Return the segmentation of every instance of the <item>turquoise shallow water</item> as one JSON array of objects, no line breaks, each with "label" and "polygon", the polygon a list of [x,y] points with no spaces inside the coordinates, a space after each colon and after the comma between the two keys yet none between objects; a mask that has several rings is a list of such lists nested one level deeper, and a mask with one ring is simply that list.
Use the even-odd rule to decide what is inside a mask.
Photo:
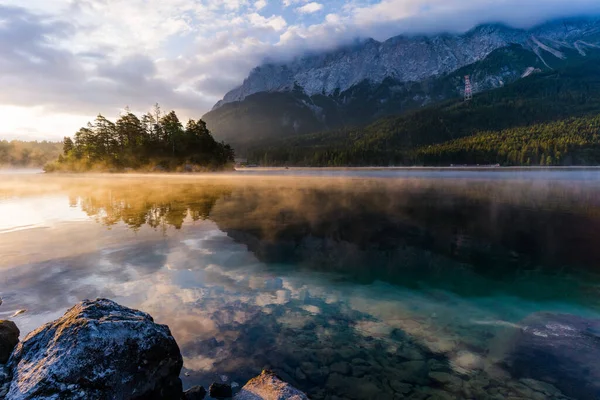
[{"label": "turquoise shallow water", "polygon": [[539,376],[513,368],[508,358],[528,320],[540,313],[565,314],[591,320],[600,319],[600,250],[597,239],[600,226],[600,171],[583,171],[304,171],[252,171],[224,176],[34,176],[5,174],[0,179],[0,293],[3,298],[0,319],[24,308],[28,311],[14,318],[24,334],[61,315],[70,305],[84,298],[106,297],[151,313],[157,322],[169,325],[184,354],[184,386],[222,380],[241,384],[267,366],[316,399],[557,398],[587,398],[553,375]]}]

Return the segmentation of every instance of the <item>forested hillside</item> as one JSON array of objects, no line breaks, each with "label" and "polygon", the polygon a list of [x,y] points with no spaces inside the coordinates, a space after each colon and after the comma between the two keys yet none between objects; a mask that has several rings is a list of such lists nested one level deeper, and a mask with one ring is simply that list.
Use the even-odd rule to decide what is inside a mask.
[{"label": "forested hillside", "polygon": [[[460,98],[400,116],[383,118],[364,128],[342,129],[307,135],[301,135],[275,142],[258,144],[252,151],[250,159],[265,165],[307,165],[314,166],[357,165],[437,165],[471,163],[480,159],[480,155],[470,154],[474,149],[470,141],[457,139],[473,136],[494,135],[505,137],[514,133],[515,137],[521,137],[527,132],[532,135],[539,135],[539,156],[550,148],[564,149],[560,146],[556,147],[556,141],[573,133],[560,128],[576,129],[579,123],[593,122],[600,111],[600,70],[597,57],[547,72],[534,74],[502,88],[476,95],[472,101],[466,103]],[[552,164],[595,163],[595,158],[589,154],[585,157],[570,157],[568,145],[566,154],[560,149],[560,157],[552,157]],[[535,157],[512,156],[500,157],[503,163],[518,164],[539,164],[543,162]],[[586,140],[576,142],[588,145],[593,138],[590,131],[586,131]],[[428,146],[447,143],[446,147],[436,147],[439,151],[427,150]],[[486,156],[480,163],[491,162],[501,162]],[[590,115],[589,119],[571,119]],[[543,132],[552,131],[550,137]],[[458,146],[465,146],[459,151]]]},{"label": "forested hillside", "polygon": [[[284,139],[293,136],[346,127],[363,126],[371,123],[382,117],[401,114],[463,95],[464,75],[470,75],[477,91],[489,90],[518,80],[523,72],[530,68],[540,72],[549,70],[535,54],[519,45],[512,45],[495,50],[484,59],[447,74],[435,76],[419,82],[401,82],[392,78],[387,78],[378,83],[365,80],[344,91],[336,91],[330,95],[320,94],[307,95],[302,87],[295,86],[294,90],[283,92],[261,92],[248,96],[244,101],[228,103],[202,117],[219,138],[233,144],[238,152],[243,154],[257,142]],[[568,59],[553,62],[558,65],[582,58],[574,55]]]},{"label": "forested hillside", "polygon": [[50,142],[44,141],[40,142],[34,141],[31,142],[14,140],[10,141],[2,140],[0,143],[0,167],[4,168],[11,167],[23,168],[32,167],[41,167],[48,162],[56,159],[62,150],[62,144],[59,142]]},{"label": "forested hillside", "polygon": [[481,165],[499,164],[511,166],[518,165],[530,166],[539,165],[544,166],[567,165],[600,165],[600,113],[595,115],[509,129],[498,132],[484,132],[474,135],[439,144],[423,147],[416,150],[413,155],[415,163],[430,165],[445,165],[454,164]]}]

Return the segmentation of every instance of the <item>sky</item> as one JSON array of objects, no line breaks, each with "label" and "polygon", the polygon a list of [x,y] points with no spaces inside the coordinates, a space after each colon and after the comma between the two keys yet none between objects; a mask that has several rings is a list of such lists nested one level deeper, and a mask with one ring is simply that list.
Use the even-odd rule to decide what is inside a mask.
[{"label": "sky", "polygon": [[114,120],[126,106],[136,113],[144,113],[158,102],[163,110],[175,109],[182,120],[198,119],[229,91],[241,83],[251,70],[267,58],[284,60],[310,51],[330,49],[359,37],[372,37],[381,41],[398,34],[450,32],[463,32],[481,23],[498,22],[525,28],[553,18],[594,14],[600,14],[600,0],[265,0],[0,0],[0,139],[58,140],[71,135],[100,113]]}]

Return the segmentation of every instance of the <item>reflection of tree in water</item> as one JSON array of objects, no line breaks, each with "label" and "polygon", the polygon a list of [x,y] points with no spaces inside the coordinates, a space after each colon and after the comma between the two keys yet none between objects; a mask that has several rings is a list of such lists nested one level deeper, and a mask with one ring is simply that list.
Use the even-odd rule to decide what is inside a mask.
[{"label": "reflection of tree in water", "polygon": [[180,229],[186,220],[195,221],[211,218],[229,236],[244,244],[264,262],[309,264],[314,267],[347,271],[353,265],[377,264],[395,276],[400,263],[404,273],[411,269],[427,272],[433,257],[440,257],[473,267],[486,274],[508,270],[534,269],[540,266],[597,265],[600,258],[600,247],[595,245],[600,219],[600,194],[597,188],[579,185],[520,182],[410,180],[390,181],[331,180],[258,183],[239,180],[222,183],[140,179],[99,184],[92,181],[70,189],[72,206],[77,204],[89,215],[109,227],[121,222],[136,230],[145,225],[163,229],[169,226]]},{"label": "reflection of tree in water", "polygon": [[91,190],[81,189],[73,190],[70,196],[70,206],[79,205],[86,214],[105,225],[110,227],[122,222],[132,229],[137,230],[146,225],[155,228],[167,229],[168,225],[180,230],[187,218],[193,221],[206,220],[209,216],[218,199],[232,192],[227,186],[197,186],[189,184],[183,185],[149,185],[145,186],[137,185],[128,187],[121,185],[109,186]]},{"label": "reflection of tree in water", "polygon": [[[215,208],[210,218],[233,239],[246,245],[261,261],[271,264],[291,264],[340,273],[366,283],[378,280],[403,284],[435,279],[450,287],[462,287],[465,276],[475,273],[496,280],[510,280],[541,268],[550,272],[566,266],[595,268],[600,260],[600,248],[595,244],[600,226],[600,208],[598,188],[573,186],[568,184],[533,184],[529,182],[484,182],[413,181],[407,180],[398,182],[356,181],[340,184],[235,190]],[[475,288],[464,288],[471,293],[479,291]]]}]

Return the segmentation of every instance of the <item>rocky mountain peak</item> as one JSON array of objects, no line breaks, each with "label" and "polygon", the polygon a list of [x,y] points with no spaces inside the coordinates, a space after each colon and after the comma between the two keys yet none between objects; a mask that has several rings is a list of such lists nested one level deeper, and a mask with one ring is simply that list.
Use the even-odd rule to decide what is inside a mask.
[{"label": "rocky mountain peak", "polygon": [[337,91],[342,92],[364,81],[368,81],[377,84],[389,77],[399,82],[417,82],[431,77],[447,74],[468,65],[484,59],[495,50],[515,43],[534,52],[548,67],[545,57],[566,57],[561,49],[574,49],[584,56],[586,48],[599,46],[600,40],[600,18],[581,18],[551,21],[527,30],[512,28],[502,24],[488,24],[478,26],[463,34],[442,34],[426,36],[395,36],[383,42],[367,39],[327,52],[301,56],[287,63],[268,63],[255,68],[240,86],[227,93],[222,100],[215,105],[214,110],[228,103],[240,101],[253,94],[263,92],[288,92],[298,85],[310,96],[317,94],[329,95]]}]

